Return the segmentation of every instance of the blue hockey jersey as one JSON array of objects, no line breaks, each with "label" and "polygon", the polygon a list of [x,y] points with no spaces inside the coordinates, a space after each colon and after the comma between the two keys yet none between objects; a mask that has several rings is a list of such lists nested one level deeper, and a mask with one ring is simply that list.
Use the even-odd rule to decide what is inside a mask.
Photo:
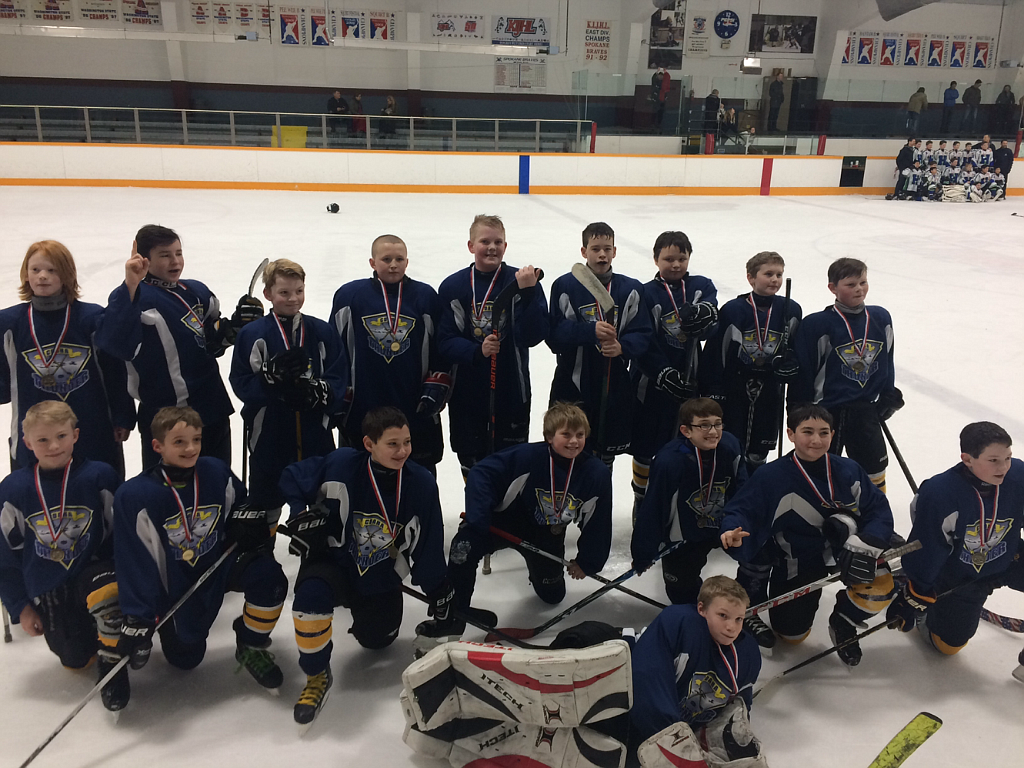
[{"label": "blue hockey jersey", "polygon": [[588,574],[599,573],[604,566],[610,550],[612,525],[611,516],[611,473],[602,461],[583,451],[570,466],[569,460],[553,455],[546,441],[515,446],[496,453],[474,465],[467,478],[465,522],[483,536],[488,537],[494,511],[523,517],[538,526],[565,526],[576,521],[581,530],[578,542],[577,564]]},{"label": "blue hockey jersey", "polygon": [[[635,279],[615,274],[608,287],[615,304],[610,316],[602,319],[615,327],[623,355],[613,358],[604,358],[595,332],[596,322],[602,318],[596,298],[570,273],[558,278],[552,286],[550,305],[550,332],[546,343],[558,357],[551,387],[550,403],[561,401],[580,404],[587,415],[592,429],[587,448],[618,455],[629,450],[632,432],[631,415],[632,387],[628,366],[643,356],[651,343],[652,331],[650,317],[642,302],[643,286]],[[607,386],[607,401],[602,415],[602,389]]]},{"label": "blue hockey jersey", "polygon": [[371,461],[368,452],[351,448],[340,448],[327,456],[308,459],[288,466],[282,475],[281,488],[294,516],[312,504],[323,504],[338,525],[328,540],[333,558],[349,575],[362,596],[397,591],[406,576],[427,593],[433,592],[445,578],[444,533],[437,483],[428,471],[414,462],[407,460],[401,472],[396,494],[380,492],[385,509],[380,506],[370,477]]},{"label": "blue hockey jersey", "polygon": [[857,533],[889,543],[893,532],[893,517],[887,498],[871,481],[862,468],[850,459],[827,454],[814,463],[800,462],[813,482],[813,489],[798,467],[796,453],[792,451],[781,459],[769,463],[757,470],[725,507],[721,532],[741,527],[750,534],[741,546],[728,549],[727,553],[740,562],[750,562],[766,542],[773,540],[775,546],[790,563],[806,558],[817,559],[830,557],[831,548],[823,532],[824,519],[838,512],[849,516],[857,523]]},{"label": "blue hockey jersey", "polygon": [[74,577],[95,558],[110,558],[114,494],[120,483],[113,468],[101,462],[74,459],[71,463],[63,509],[60,504],[65,468],[39,471],[40,487],[48,509],[45,513],[36,486],[36,464],[24,467],[8,475],[0,484],[0,596],[15,623],[26,605]]},{"label": "blue hockey jersey", "polygon": [[833,305],[820,312],[809,315],[801,322],[794,336],[793,347],[799,362],[799,374],[790,389],[789,401],[794,403],[807,402],[816,403],[830,409],[853,403],[875,401],[881,393],[892,391],[895,386],[895,371],[893,359],[894,337],[891,318],[888,311],[878,306],[865,306],[863,311],[853,313],[843,312]]},{"label": "blue hockey jersey", "polygon": [[667,443],[656,455],[652,463],[647,491],[636,517],[631,544],[631,553],[635,564],[652,563],[663,547],[678,541],[695,542],[719,539],[723,508],[747,480],[746,462],[742,459],[740,445],[734,436],[726,431],[714,451],[699,452],[689,440],[681,436]]},{"label": "blue hockey jersey", "polygon": [[922,549],[903,556],[902,565],[917,591],[928,592],[940,579],[947,584],[961,584],[998,575],[1009,567],[1020,549],[1022,523],[1024,523],[1024,461],[1013,459],[1002,485],[984,487],[964,464],[959,464],[923,482],[911,505],[913,524],[909,540],[922,542]]},{"label": "blue hockey jersey", "polygon": [[[211,457],[199,457],[192,478],[171,488],[164,479],[162,462],[124,483],[114,496],[114,547],[120,605],[123,614],[156,621],[218,560],[227,546],[225,530],[228,513],[246,499],[245,487],[223,462]],[[237,558],[236,552],[210,576],[173,616],[174,627],[183,643],[192,644],[204,640],[221,606],[232,564]]]},{"label": "blue hockey jersey", "polygon": [[[46,400],[63,400],[75,411],[81,432],[75,451],[81,457],[117,466],[123,465],[120,448],[114,437],[114,427],[130,429],[135,425],[135,406],[127,390],[127,371],[125,364],[97,348],[95,334],[105,310],[98,305],[76,300],[64,308],[42,311],[33,307],[30,320],[30,302],[16,305],[0,312],[0,335],[3,341],[3,354],[0,358],[0,402],[11,403],[13,420],[9,444],[11,457],[22,468],[35,463],[35,458],[24,443],[21,423],[29,407]],[[62,337],[66,319],[68,328]]]},{"label": "blue hockey jersey", "polygon": [[97,341],[101,349],[128,363],[129,391],[139,402],[140,423],[149,424],[158,409],[168,406],[189,406],[198,412],[206,424],[214,424],[227,418],[234,411],[220,375],[215,357],[223,352],[222,332],[216,327],[220,316],[218,299],[204,284],[194,280],[178,281],[173,287],[149,277],[138,286],[134,301],[130,300],[128,289],[123,283],[111,293],[101,327],[97,332]]},{"label": "blue hockey jersey", "polygon": [[756,640],[744,630],[731,646],[719,646],[711,636],[706,619],[700,615],[695,605],[672,605],[664,609],[633,643],[631,657],[634,703],[629,715],[641,741],[678,722],[684,722],[696,726],[710,722],[735,696],[741,696],[749,710],[752,704],[753,686],[761,670],[761,657]]}]

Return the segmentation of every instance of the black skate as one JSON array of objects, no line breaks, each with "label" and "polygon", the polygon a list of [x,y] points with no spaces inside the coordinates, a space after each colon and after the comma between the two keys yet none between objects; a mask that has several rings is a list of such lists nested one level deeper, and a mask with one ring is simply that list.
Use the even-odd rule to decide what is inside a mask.
[{"label": "black skate", "polygon": [[333,677],[329,668],[323,672],[316,675],[307,676],[307,682],[294,708],[294,720],[299,726],[300,735],[304,734],[312,724],[319,714],[328,697],[330,689],[333,683]]},{"label": "black skate", "polygon": [[[115,714],[115,719],[120,711],[126,707],[130,699],[130,684],[128,674],[128,665],[124,664],[112,680],[101,689],[101,699],[104,706],[107,710]],[[118,663],[122,657],[110,651],[101,650],[98,654],[97,662],[98,680],[102,680]]]},{"label": "black skate", "polygon": [[744,620],[744,629],[754,637],[760,647],[764,649],[772,649],[776,643],[776,638],[772,629],[766,625],[764,621],[757,614]]},{"label": "black skate", "polygon": [[852,639],[857,635],[857,627],[849,619],[834,611],[829,617],[829,634],[834,646],[841,646],[836,652],[842,662],[850,667],[856,666],[861,662],[863,655],[858,641]]},{"label": "black skate", "polygon": [[275,696],[279,695],[279,689],[283,682],[283,674],[274,660],[274,655],[267,650],[246,645],[239,642],[236,646],[235,658],[238,663],[237,672],[244,668],[253,678],[256,682]]}]

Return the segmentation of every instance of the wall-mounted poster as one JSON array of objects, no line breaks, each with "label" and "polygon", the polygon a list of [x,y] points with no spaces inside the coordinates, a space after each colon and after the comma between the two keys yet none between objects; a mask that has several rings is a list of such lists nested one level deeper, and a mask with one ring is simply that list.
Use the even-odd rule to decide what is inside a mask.
[{"label": "wall-mounted poster", "polygon": [[492,34],[492,45],[549,46],[553,29],[551,17],[512,15],[495,15],[491,30]]},{"label": "wall-mounted poster", "polygon": [[33,0],[32,7],[32,16],[34,20],[48,22],[70,22],[73,18],[73,11],[71,0]]},{"label": "wall-mounted poster", "polygon": [[852,55],[853,35],[847,35],[845,41],[841,62],[843,64],[850,64],[852,61]]},{"label": "wall-mounted poster", "polygon": [[389,11],[369,11],[363,13],[364,26],[363,35],[367,40],[394,41],[396,32],[396,13]]},{"label": "wall-mounted poster", "polygon": [[256,30],[258,22],[258,11],[254,3],[248,2],[235,2],[233,5],[234,17],[236,25],[244,31]]},{"label": "wall-mounted poster", "polygon": [[191,7],[190,14],[193,24],[198,27],[205,27],[210,24],[211,4],[205,0],[201,0],[198,2],[191,2]]},{"label": "wall-mounted poster", "polygon": [[814,50],[817,18],[809,16],[751,14],[750,52],[780,52],[798,54],[812,54]]},{"label": "wall-mounted poster", "polygon": [[683,45],[686,34],[686,0],[659,0],[651,17],[648,39],[648,69],[662,69],[678,71],[682,69]]},{"label": "wall-mounted poster", "polygon": [[605,63],[609,61],[612,37],[613,22],[609,20],[585,20],[584,42],[585,60],[589,62]]},{"label": "wall-mounted poster", "polygon": [[435,38],[449,38],[475,40],[486,40],[486,16],[478,14],[446,14],[432,13],[431,18],[431,36]]},{"label": "wall-mounted poster", "polygon": [[114,22],[118,21],[118,0],[79,0],[79,11],[80,17],[83,21],[100,22]]},{"label": "wall-mounted poster", "polygon": [[160,3],[156,0],[122,0],[121,9],[122,20],[125,24],[135,26],[163,26],[160,14]]},{"label": "wall-mounted poster", "polygon": [[994,66],[994,57],[992,53],[994,42],[994,38],[987,36],[976,36],[973,41],[973,45],[970,51],[970,68],[988,68]]},{"label": "wall-mounted poster", "polygon": [[887,33],[881,37],[879,51],[878,64],[882,66],[897,66],[901,63],[902,49],[902,45],[904,37],[902,34]]},{"label": "wall-mounted poster", "polygon": [[304,46],[308,44],[308,25],[307,12],[305,8],[292,6],[280,6],[278,10],[279,43],[286,45]]},{"label": "wall-mounted poster", "polygon": [[23,20],[28,16],[27,5],[27,0],[0,0],[0,21],[18,21]]},{"label": "wall-mounted poster", "polygon": [[876,56],[878,49],[878,45],[879,37],[877,33],[858,33],[856,64],[861,65],[874,65],[876,62]]},{"label": "wall-mounted poster", "polygon": [[949,44],[950,40],[948,35],[930,35],[928,39],[926,67],[943,67],[948,66],[948,60]]},{"label": "wall-mounted poster", "polygon": [[684,43],[684,55],[690,57],[704,58],[710,56],[710,37],[712,30],[712,22],[707,11],[699,9],[687,9]]},{"label": "wall-mounted poster", "polygon": [[542,92],[546,91],[546,62],[543,58],[521,57],[495,57],[495,75],[494,88],[495,92],[512,92],[523,91]]},{"label": "wall-mounted poster", "polygon": [[338,40],[346,38],[362,38],[361,11],[355,11],[330,9],[330,33],[333,40]]},{"label": "wall-mounted poster", "polygon": [[328,46],[332,43],[328,36],[327,19],[327,14],[325,8],[311,8],[309,12],[310,14],[310,26],[313,46]]},{"label": "wall-mounted poster", "polygon": [[950,45],[949,64],[950,68],[963,68],[968,65],[968,50],[969,44],[972,40],[972,37],[968,35],[953,35]]},{"label": "wall-mounted poster", "polygon": [[923,66],[922,60],[924,49],[924,36],[919,34],[907,33],[904,46],[903,66]]}]

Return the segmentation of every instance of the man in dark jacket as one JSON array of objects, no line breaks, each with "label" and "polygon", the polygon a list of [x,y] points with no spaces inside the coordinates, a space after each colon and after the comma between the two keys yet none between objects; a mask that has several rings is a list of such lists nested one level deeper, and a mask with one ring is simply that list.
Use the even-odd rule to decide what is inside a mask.
[{"label": "man in dark jacket", "polygon": [[900,193],[904,179],[902,172],[913,165],[915,150],[917,143],[916,138],[909,138],[906,145],[900,151],[896,159],[897,173],[897,178],[893,193],[886,196],[887,201],[893,199]]},{"label": "man in dark jacket", "polygon": [[[326,112],[331,115],[346,115],[350,114],[349,105],[342,95],[340,90],[335,90],[328,102]],[[343,120],[338,118],[328,120],[329,128],[332,133],[336,132]]]},{"label": "man in dark jacket", "polygon": [[1006,178],[1008,184],[1008,177],[1014,161],[1013,151],[1008,146],[1007,140],[1002,140],[999,147],[993,152],[993,160],[994,164],[1003,174]]},{"label": "man in dark jacket", "polygon": [[945,89],[943,97],[943,106],[940,133],[945,134],[951,129],[952,118],[957,100],[960,95],[958,90],[956,81],[952,81],[947,89]]},{"label": "man in dark jacket", "polygon": [[996,124],[995,129],[997,132],[1009,132],[1011,128],[1012,112],[1016,101],[1010,85],[1005,85],[1003,89],[997,97],[995,101],[996,107]]},{"label": "man in dark jacket", "polygon": [[778,132],[777,122],[781,107],[785,100],[783,81],[784,77],[783,73],[779,72],[769,88],[769,106],[768,125],[767,130],[770,132]]},{"label": "man in dark jacket", "polygon": [[979,78],[973,85],[966,89],[962,97],[962,101],[967,107],[963,122],[961,126],[961,131],[973,131],[976,124],[978,112],[978,107],[981,102],[981,93],[980,86],[982,82]]},{"label": "man in dark jacket", "polygon": [[718,128],[718,115],[721,104],[719,93],[715,88],[705,99],[704,111],[705,133],[717,134]]}]

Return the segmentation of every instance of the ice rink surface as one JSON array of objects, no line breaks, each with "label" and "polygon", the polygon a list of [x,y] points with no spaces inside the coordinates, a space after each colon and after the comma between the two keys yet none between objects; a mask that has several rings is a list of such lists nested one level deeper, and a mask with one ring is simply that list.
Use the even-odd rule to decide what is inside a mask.
[{"label": "ice rink surface", "polygon": [[[410,246],[410,276],[434,284],[472,261],[465,244],[474,213],[498,213],[506,221],[509,264],[543,266],[548,285],[580,258],[580,231],[591,221],[606,220],[617,232],[616,271],[647,281],[655,274],[651,248],[661,230],[683,229],[695,245],[690,270],[714,279],[721,303],[745,291],[744,261],[760,250],[778,250],[786,259],[794,297],[807,314],[831,304],[825,269],[834,258],[853,255],[869,263],[870,303],[887,307],[894,318],[896,372],[907,406],[888,423],[918,483],[958,462],[958,432],[968,421],[996,420],[1024,445],[1023,358],[1014,340],[1024,326],[1024,215],[1024,199],[979,205],[890,202],[853,196],[788,198],[436,195],[0,187],[0,262],[6,274],[4,304],[17,303],[18,268],[30,242],[51,237],[67,244],[77,260],[84,300],[101,303],[122,279],[134,232],[145,223],[161,223],[180,232],[186,260],[184,277],[202,280],[216,292],[228,314],[262,257],[294,259],[307,269],[306,313],[325,319],[340,284],[369,275],[369,244],[380,233],[398,234]],[[385,652],[363,651],[346,632],[350,618],[342,608],[336,613],[333,692],[318,722],[300,741],[290,712],[305,681],[298,667],[289,603],[274,634],[274,651],[286,677],[280,698],[271,698],[234,665],[231,620],[240,613],[241,596],[228,594],[202,666],[188,674],[170,668],[159,653],[132,680],[132,701],[116,726],[97,700],[89,704],[33,764],[66,768],[162,766],[439,766],[447,764],[415,756],[401,741],[400,674],[412,658],[413,627],[424,618],[423,606],[409,598],[400,638]],[[1019,767],[1024,753],[1024,687],[1010,677],[1024,638],[984,622],[966,649],[953,658],[940,657],[916,636],[882,631],[863,641],[864,663],[850,671],[833,655],[787,677],[755,702],[752,721],[772,768],[861,768],[916,714],[925,709],[944,719],[944,727],[905,765]],[[14,642],[0,646],[0,766],[18,765],[95,684],[95,671],[66,672],[44,644],[14,627]],[[474,604],[494,609],[505,626],[536,626],[599,586],[594,581],[570,582],[563,606],[546,606],[532,594],[521,556],[507,550],[493,557],[494,575],[479,578]],[[631,504],[629,459],[622,456],[615,464],[615,539],[604,575],[612,577],[628,569]],[[776,648],[762,670],[763,680],[830,646],[826,621],[836,590],[827,590],[812,635],[799,647]],[[598,619],[620,626],[642,627],[655,616],[654,608],[614,592],[568,620]],[[449,453],[438,469],[448,539],[463,507],[463,485],[456,459]],[[532,355],[533,439],[538,439],[555,360],[543,345]],[[898,531],[909,533],[910,488],[893,460],[887,477]],[[1004,615],[1024,616],[1024,596],[1003,589],[987,605]],[[635,589],[665,600],[658,568],[629,583]],[[733,560],[714,552],[705,573],[736,573]],[[126,447],[129,476],[140,468],[136,433]],[[299,564],[279,542],[278,555],[291,579]],[[241,422],[235,414],[235,472],[241,472]],[[324,212],[330,202],[340,203],[339,215]],[[6,405],[0,423],[11,423]]]}]

